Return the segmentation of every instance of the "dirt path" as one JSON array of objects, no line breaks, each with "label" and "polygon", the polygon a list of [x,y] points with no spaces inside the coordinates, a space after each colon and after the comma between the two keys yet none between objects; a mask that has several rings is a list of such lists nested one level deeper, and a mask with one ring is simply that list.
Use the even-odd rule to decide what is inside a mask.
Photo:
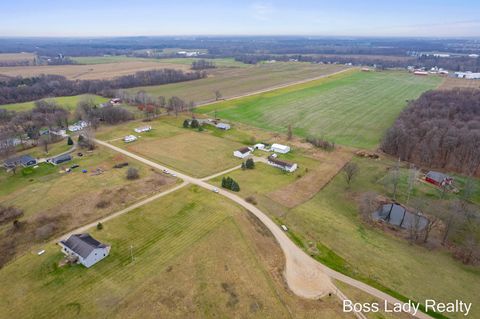
[{"label": "dirt path", "polygon": [[[251,212],[269,229],[276,239],[285,255],[286,259],[285,278],[290,289],[298,296],[311,299],[317,299],[327,294],[331,293],[335,294],[337,289],[332,283],[331,278],[344,282],[373,296],[387,301],[391,304],[397,303],[402,305],[403,302],[379,290],[364,283],[344,275],[322,264],[311,257],[293,243],[283,230],[268,217],[268,216],[255,206],[247,202],[242,198],[230,192],[223,190],[219,190],[219,195],[224,196],[235,202]],[[100,140],[94,141],[103,146],[107,147],[159,170],[166,169],[175,174],[184,181],[184,184],[189,183],[197,185],[206,189],[212,190],[214,187],[201,179],[195,178],[176,171],[170,168],[151,161],[135,154]],[[431,317],[421,312],[416,314],[416,317],[422,319],[430,319]],[[181,187],[179,186],[166,192],[159,194],[158,198],[174,191]],[[219,173],[220,175],[237,168],[235,168]],[[109,216],[109,219],[119,216],[115,214]],[[142,205],[140,201],[136,207],[129,209],[131,210]],[[152,201],[157,198],[150,198],[146,200]],[[216,174],[206,178],[210,178],[218,175]],[[346,296],[339,296],[340,300]],[[116,214],[126,213],[122,211]]]}]

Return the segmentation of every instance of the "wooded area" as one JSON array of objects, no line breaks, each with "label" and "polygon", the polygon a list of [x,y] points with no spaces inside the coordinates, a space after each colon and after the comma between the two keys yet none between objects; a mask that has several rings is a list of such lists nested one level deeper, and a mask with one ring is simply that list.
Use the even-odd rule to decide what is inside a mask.
[{"label": "wooded area", "polygon": [[388,130],[381,147],[386,153],[396,156],[403,160],[415,163],[422,166],[454,171],[470,175],[480,176],[480,90],[470,89],[455,89],[440,91],[430,91],[425,93],[418,99],[410,103],[409,107],[403,111],[392,127]]}]

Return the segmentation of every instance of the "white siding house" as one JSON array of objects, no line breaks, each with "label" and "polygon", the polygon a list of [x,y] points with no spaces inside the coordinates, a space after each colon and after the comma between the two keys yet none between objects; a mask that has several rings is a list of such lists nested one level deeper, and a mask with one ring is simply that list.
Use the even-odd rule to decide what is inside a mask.
[{"label": "white siding house", "polygon": [[299,166],[295,163],[291,163],[284,161],[280,160],[277,158],[273,156],[269,156],[268,159],[268,164],[272,166],[277,167],[285,171],[290,172],[294,172],[298,167]]},{"label": "white siding house", "polygon": [[235,151],[234,152],[233,154],[235,157],[242,158],[242,159],[247,157],[251,154],[251,150],[247,147],[246,147],[239,149]]},{"label": "white siding house", "polygon": [[62,248],[62,252],[69,257],[75,258],[78,263],[83,265],[88,268],[90,267],[109,255],[110,250],[110,246],[101,243],[92,237],[88,234],[75,234],[70,236],[67,240],[63,240],[58,243]]},{"label": "white siding house", "polygon": [[271,151],[274,152],[284,154],[290,152],[290,147],[285,145],[275,143],[271,145]]}]

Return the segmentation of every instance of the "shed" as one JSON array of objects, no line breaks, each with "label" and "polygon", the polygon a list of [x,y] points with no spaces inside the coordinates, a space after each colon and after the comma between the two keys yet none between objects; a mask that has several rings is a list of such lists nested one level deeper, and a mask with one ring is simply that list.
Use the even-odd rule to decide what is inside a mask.
[{"label": "shed", "polygon": [[73,257],[81,264],[88,268],[95,264],[109,255],[110,248],[111,247],[98,241],[88,234],[75,234],[70,236],[67,240],[63,240],[58,243],[62,248],[62,252],[69,257]]},{"label": "shed", "polygon": [[50,162],[55,165],[58,165],[65,162],[72,160],[72,156],[69,154],[62,154],[64,155],[60,155],[54,158],[50,159]]},{"label": "shed", "polygon": [[231,129],[231,126],[230,125],[226,123],[221,123],[221,122],[217,124],[216,123],[216,127],[223,130],[227,130]]},{"label": "shed", "polygon": [[129,143],[137,140],[137,137],[133,135],[127,135],[129,136],[125,136],[123,140],[125,141],[123,142]]},{"label": "shed", "polygon": [[425,180],[430,183],[440,187],[448,186],[452,184],[453,182],[453,178],[445,174],[439,172],[433,171],[429,171],[425,176]]},{"label": "shed", "polygon": [[275,143],[271,145],[271,151],[283,154],[290,152],[290,147],[285,145]]}]

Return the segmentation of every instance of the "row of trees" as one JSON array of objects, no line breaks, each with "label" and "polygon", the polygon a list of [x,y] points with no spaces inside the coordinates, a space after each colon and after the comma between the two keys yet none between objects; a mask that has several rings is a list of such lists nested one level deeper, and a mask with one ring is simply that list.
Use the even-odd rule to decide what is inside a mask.
[{"label": "row of trees", "polygon": [[415,163],[421,166],[434,167],[460,172],[469,175],[475,175],[480,176],[480,90],[468,89],[454,89],[452,90],[434,91],[426,92],[418,99],[410,103],[409,107],[402,113],[394,124],[388,131],[382,142],[381,148],[387,153],[393,155],[403,160]]},{"label": "row of trees", "polygon": [[206,77],[205,71],[185,72],[180,70],[168,69],[162,69],[160,70],[143,71],[130,75],[123,76],[110,80],[69,80],[62,76],[56,75],[43,75],[31,78],[25,78],[19,77],[0,82],[0,104],[16,103],[37,100],[45,97],[68,96],[88,93],[91,94],[98,94],[110,97],[114,96],[116,89],[155,85],[194,80]]},{"label": "row of trees", "polygon": [[216,68],[215,62],[202,59],[203,60],[196,60],[192,62],[191,67],[194,70],[200,70]]},{"label": "row of trees", "polygon": [[239,184],[234,180],[230,177],[223,177],[222,180],[222,185],[221,183],[222,188],[225,188],[231,190],[235,192],[239,192],[240,190]]}]

